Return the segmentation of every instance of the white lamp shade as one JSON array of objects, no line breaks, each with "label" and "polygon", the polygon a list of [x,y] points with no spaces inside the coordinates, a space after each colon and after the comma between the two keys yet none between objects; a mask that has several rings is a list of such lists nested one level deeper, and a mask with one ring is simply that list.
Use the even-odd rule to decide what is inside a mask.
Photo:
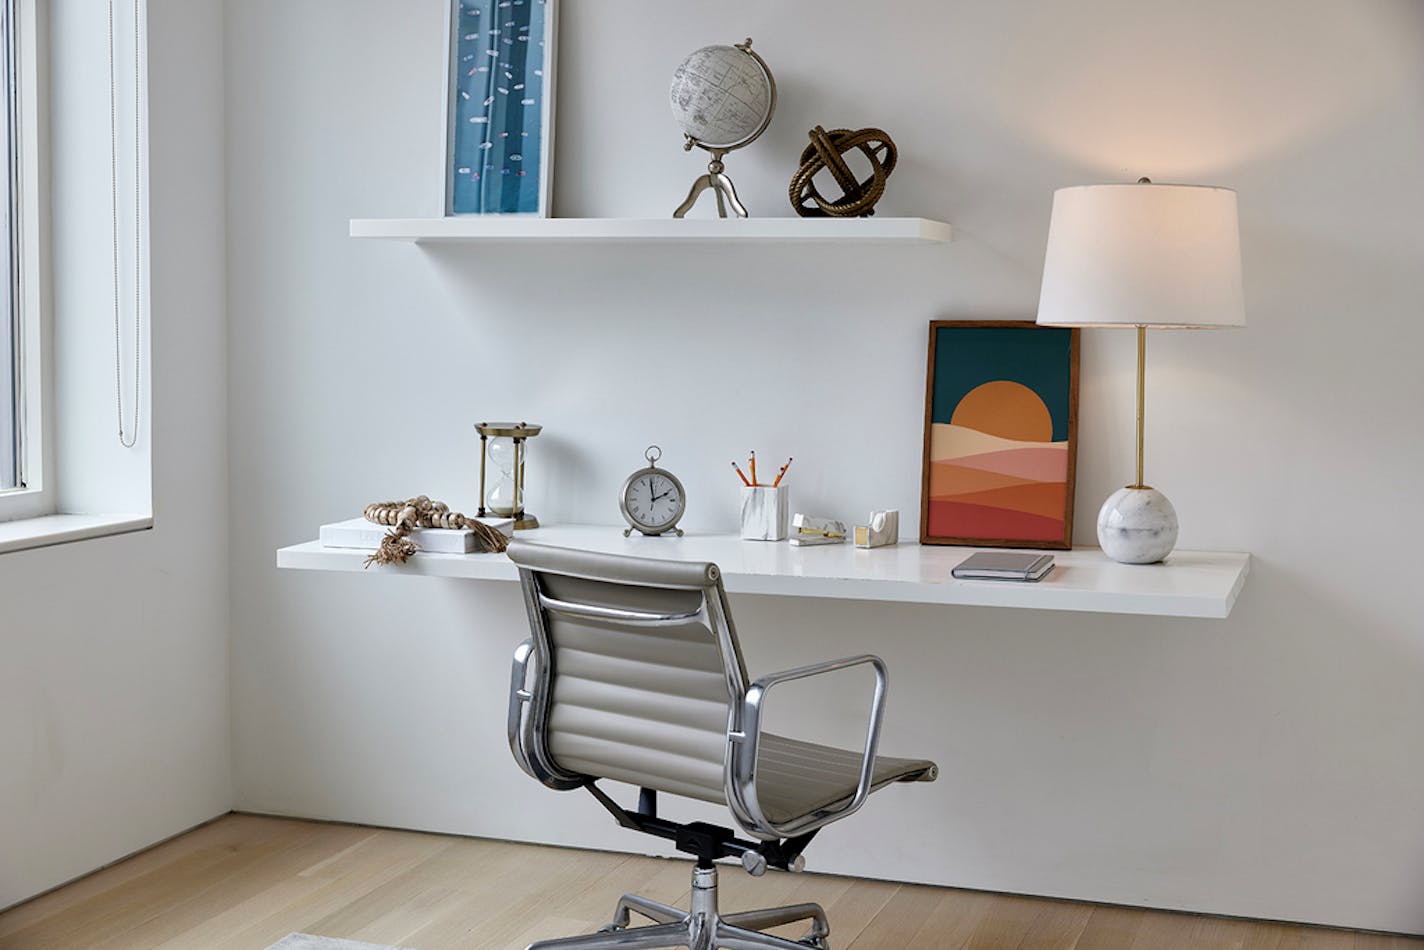
[{"label": "white lamp shade", "polygon": [[1189,327],[1242,326],[1245,321],[1236,192],[1229,189],[1203,186],[1140,183],[1068,187],[1055,192],[1037,322],[1045,325]]}]

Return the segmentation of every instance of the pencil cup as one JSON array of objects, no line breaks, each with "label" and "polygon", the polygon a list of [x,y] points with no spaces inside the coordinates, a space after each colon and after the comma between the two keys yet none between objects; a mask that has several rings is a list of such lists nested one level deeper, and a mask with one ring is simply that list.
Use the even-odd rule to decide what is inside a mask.
[{"label": "pencil cup", "polygon": [[741,506],[741,538],[747,540],[783,541],[788,537],[788,489],[768,486],[742,487]]}]

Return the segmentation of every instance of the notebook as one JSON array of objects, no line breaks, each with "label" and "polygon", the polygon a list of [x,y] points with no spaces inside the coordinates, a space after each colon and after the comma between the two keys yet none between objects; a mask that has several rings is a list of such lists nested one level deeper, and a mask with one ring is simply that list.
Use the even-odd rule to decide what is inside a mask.
[{"label": "notebook", "polygon": [[952,576],[958,579],[985,579],[989,580],[1038,581],[1053,569],[1054,563],[1053,555],[1012,552],[980,551],[974,554],[952,569]]}]

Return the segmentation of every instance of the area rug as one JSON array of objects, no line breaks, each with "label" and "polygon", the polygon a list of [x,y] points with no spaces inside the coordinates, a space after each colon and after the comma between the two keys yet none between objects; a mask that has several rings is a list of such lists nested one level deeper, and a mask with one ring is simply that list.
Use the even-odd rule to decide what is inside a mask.
[{"label": "area rug", "polygon": [[318,936],[302,933],[292,933],[267,948],[267,950],[409,950],[409,949],[336,938]]}]

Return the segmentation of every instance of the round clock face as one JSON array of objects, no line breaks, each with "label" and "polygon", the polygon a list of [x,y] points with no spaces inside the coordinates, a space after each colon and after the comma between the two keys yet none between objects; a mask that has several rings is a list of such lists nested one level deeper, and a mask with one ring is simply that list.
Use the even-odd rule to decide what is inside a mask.
[{"label": "round clock face", "polygon": [[666,470],[650,467],[634,473],[625,483],[620,500],[625,517],[633,527],[646,534],[657,534],[671,529],[681,517],[685,509],[685,499],[681,483]]}]

